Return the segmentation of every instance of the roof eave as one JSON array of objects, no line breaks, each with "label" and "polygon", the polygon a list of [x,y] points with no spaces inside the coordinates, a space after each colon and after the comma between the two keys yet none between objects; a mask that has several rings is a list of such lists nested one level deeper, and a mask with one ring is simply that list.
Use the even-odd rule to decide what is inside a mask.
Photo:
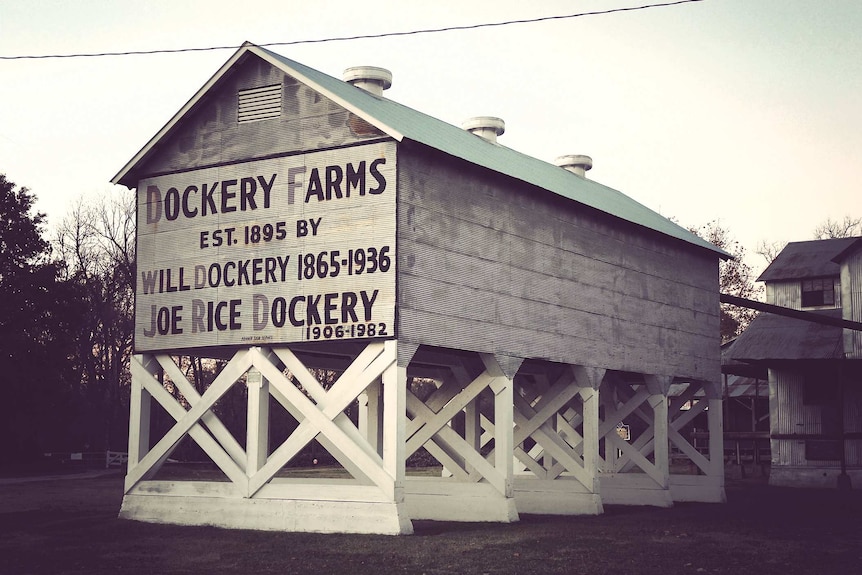
[{"label": "roof eave", "polygon": [[206,94],[240,59],[254,45],[246,41],[219,69],[186,103],[147,143],[112,179],[111,183],[123,185],[130,189],[137,187],[137,179],[131,180],[128,178],[133,174],[135,167],[142,163],[158,144],[180,122],[182,118],[196,106]]},{"label": "roof eave", "polygon": [[[511,164],[507,162],[502,167],[484,162],[476,156],[474,146],[467,146],[472,151],[466,154],[461,150],[454,150],[447,146],[439,147],[433,142],[426,141],[421,134],[407,134],[374,115],[375,105],[371,99],[379,99],[389,103],[393,102],[382,97],[366,93],[359,93],[342,96],[315,79],[314,70],[246,41],[170,120],[123,168],[111,181],[133,189],[138,184],[137,169],[145,162],[162,140],[170,134],[181,121],[230,70],[245,54],[253,54],[280,70],[325,96],[397,141],[412,140],[484,167],[523,180],[523,175],[511,170]],[[568,189],[569,182],[552,182],[551,187],[545,187],[542,182],[527,177],[524,182],[542,187],[578,203],[600,210],[620,219],[684,242],[695,247],[705,249],[722,259],[732,259],[730,254],[674,223],[664,221],[658,226],[595,206],[561,190]],[[588,179],[588,185],[607,188],[608,193],[621,194],[615,190]],[[560,179],[561,175],[554,176],[555,181]],[[542,162],[534,157],[530,161]],[[638,203],[626,196],[629,202]],[[522,155],[512,149],[511,153]],[[369,104],[369,109],[364,108],[364,104]],[[356,96],[356,102],[352,101],[352,96]],[[578,176],[566,173],[573,178]]]},{"label": "roof eave", "polygon": [[834,257],[831,261],[840,264],[843,260],[862,246],[862,237],[858,237],[847,247]]},{"label": "roof eave", "polygon": [[404,134],[373,116],[351,102],[337,95],[297,69],[289,66],[281,59],[277,58],[269,51],[254,45],[249,45],[249,51],[318,92],[323,94],[337,104],[358,116],[365,121],[374,126],[389,136],[400,142],[404,139]]},{"label": "roof eave", "polygon": [[134,176],[136,167],[143,163],[158,145],[228,72],[245,55],[251,53],[331,99],[396,140],[401,141],[404,136],[399,131],[375,118],[348,101],[335,94],[297,69],[288,65],[284,60],[276,58],[272,53],[250,42],[245,42],[186,103],[111,180],[112,183],[123,185],[130,189],[137,187],[137,180]]}]

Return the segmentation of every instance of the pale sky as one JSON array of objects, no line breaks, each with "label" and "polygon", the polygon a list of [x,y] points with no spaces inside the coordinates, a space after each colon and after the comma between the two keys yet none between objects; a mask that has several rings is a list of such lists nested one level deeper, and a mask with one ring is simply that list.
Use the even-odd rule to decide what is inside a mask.
[{"label": "pale sky", "polygon": [[[862,2],[855,0],[706,0],[675,6],[463,31],[271,47],[277,53],[337,77],[350,66],[371,65],[390,69],[395,79],[385,96],[456,125],[475,115],[499,116],[507,123],[499,143],[549,162],[561,154],[587,154],[595,164],[588,177],[616,189],[685,226],[699,226],[717,218],[750,253],[761,242],[809,240],[815,227],[828,218],[862,217]],[[227,60],[233,49],[203,52],[57,59],[0,60],[0,174],[36,193],[39,208],[55,226],[80,197],[117,193],[109,181]],[[113,52],[289,42],[558,16],[648,4],[651,0],[487,0],[316,0],[185,1],[181,0],[0,0],[0,56]]]}]

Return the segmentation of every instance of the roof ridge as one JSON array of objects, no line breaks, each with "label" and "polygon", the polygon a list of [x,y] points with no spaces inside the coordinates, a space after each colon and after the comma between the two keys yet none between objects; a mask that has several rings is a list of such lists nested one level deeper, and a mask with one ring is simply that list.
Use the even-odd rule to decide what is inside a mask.
[{"label": "roof ridge", "polygon": [[136,165],[142,164],[161,139],[166,137],[240,59],[248,53],[256,55],[346,108],[399,142],[406,138],[468,162],[527,183],[617,218],[709,251],[722,258],[731,258],[728,253],[621,192],[593,180],[580,177],[551,163],[499,144],[495,145],[459,127],[385,97],[372,94],[334,77],[250,42],[245,42],[209,80],[125,166],[111,181],[132,187],[138,183],[127,180]]}]

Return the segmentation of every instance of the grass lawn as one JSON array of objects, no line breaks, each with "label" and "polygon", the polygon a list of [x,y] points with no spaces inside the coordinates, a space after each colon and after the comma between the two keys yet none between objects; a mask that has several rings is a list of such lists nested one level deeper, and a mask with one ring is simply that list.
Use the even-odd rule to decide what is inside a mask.
[{"label": "grass lawn", "polygon": [[147,524],[116,519],[122,498],[122,476],[117,474],[82,479],[72,478],[0,484],[0,575],[77,574],[95,575],[184,573],[209,575],[245,573],[387,575],[399,574],[580,574],[599,575],[728,573],[798,575],[853,574],[862,572],[862,490],[848,492],[770,488],[759,481],[730,483],[727,504],[681,504],[669,510],[640,507],[610,507],[599,517],[522,516],[520,523],[507,525],[434,522],[414,522],[414,536],[333,535],[240,531]]}]

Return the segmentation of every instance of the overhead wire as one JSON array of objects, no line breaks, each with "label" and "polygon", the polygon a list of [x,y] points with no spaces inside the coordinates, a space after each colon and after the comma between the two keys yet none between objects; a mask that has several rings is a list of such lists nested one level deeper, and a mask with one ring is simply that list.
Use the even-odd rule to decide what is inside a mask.
[{"label": "overhead wire", "polygon": [[[407,31],[312,39],[257,44],[262,47],[287,46],[309,44],[395,37],[468,30],[569,19],[588,16],[593,16],[658,8],[705,1],[706,0],[677,0],[669,2],[648,4],[638,6],[614,8],[563,15],[558,15],[496,22],[423,29]],[[198,52],[236,49],[240,46],[219,46],[165,49],[87,53],[0,56],[0,60],[53,59],[145,55]]]}]

